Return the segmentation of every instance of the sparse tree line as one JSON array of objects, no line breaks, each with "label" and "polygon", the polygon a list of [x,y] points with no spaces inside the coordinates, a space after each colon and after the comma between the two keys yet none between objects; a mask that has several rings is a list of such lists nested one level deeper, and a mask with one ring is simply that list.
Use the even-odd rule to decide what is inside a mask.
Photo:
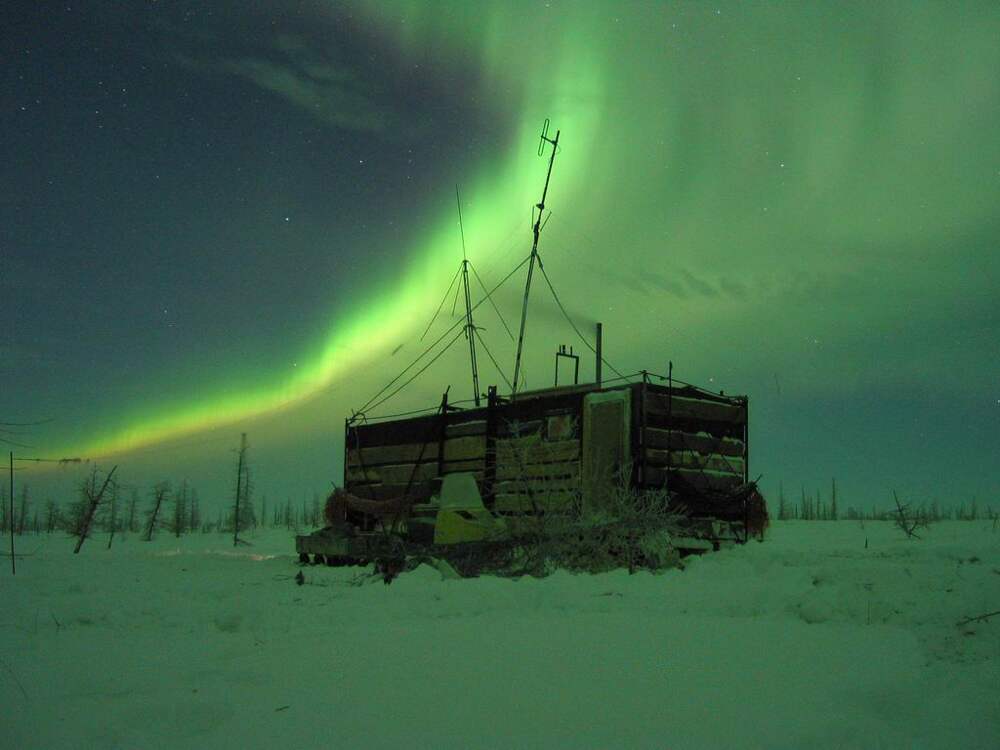
[{"label": "sparse tree line", "polygon": [[64,533],[77,537],[91,538],[97,533],[107,534],[109,547],[116,535],[138,534],[142,540],[151,540],[161,533],[176,537],[192,533],[215,533],[252,532],[259,528],[285,528],[291,530],[323,526],[322,503],[318,494],[298,505],[289,499],[282,503],[270,503],[265,496],[258,501],[253,498],[252,483],[246,473],[241,481],[238,520],[235,502],[222,504],[214,514],[205,514],[198,491],[186,479],[177,483],[164,480],[145,488],[123,483],[113,477],[101,496],[100,490],[107,476],[94,469],[78,487],[77,497],[61,502],[51,498],[36,499],[27,484],[14,493],[13,516],[7,488],[0,488],[0,533],[9,533],[13,524],[14,535]]},{"label": "sparse tree line", "polygon": [[[785,496],[783,484],[779,484],[776,520],[867,520],[896,521],[899,514],[895,505],[884,509],[873,506],[868,509],[849,505],[842,511],[836,480],[833,478],[827,499],[819,489],[810,495],[803,485],[798,499],[791,499]],[[972,521],[1000,519],[1000,512],[994,510],[991,505],[981,506],[974,497],[968,505],[962,501],[956,506],[944,508],[935,500],[915,506],[911,503],[907,505],[910,516],[924,522],[935,522],[945,520]]]}]

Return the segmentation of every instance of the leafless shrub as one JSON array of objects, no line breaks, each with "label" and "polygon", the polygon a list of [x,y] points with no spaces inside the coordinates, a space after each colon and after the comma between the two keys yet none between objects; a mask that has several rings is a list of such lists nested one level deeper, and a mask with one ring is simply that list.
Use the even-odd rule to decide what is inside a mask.
[{"label": "leafless shrub", "polygon": [[[528,451],[534,455],[534,464],[546,463],[546,442],[536,435],[511,443],[523,490],[523,510],[511,529],[512,544],[487,547],[493,559],[481,561],[488,567],[507,574],[544,576],[559,568],[583,572],[602,572],[626,566],[631,573],[640,568],[659,569],[675,565],[679,558],[671,543],[671,537],[680,534],[686,516],[683,508],[675,506],[666,490],[640,490],[631,485],[631,467],[591,467],[594,477],[528,477]],[[511,433],[517,434],[517,425],[512,425]]]},{"label": "leafless shrub", "polygon": [[929,527],[930,520],[926,513],[919,510],[915,511],[911,509],[910,504],[901,503],[895,490],[892,491],[896,507],[893,513],[893,518],[895,525],[903,531],[909,539],[920,539],[920,536],[915,531],[919,529],[925,529]]}]

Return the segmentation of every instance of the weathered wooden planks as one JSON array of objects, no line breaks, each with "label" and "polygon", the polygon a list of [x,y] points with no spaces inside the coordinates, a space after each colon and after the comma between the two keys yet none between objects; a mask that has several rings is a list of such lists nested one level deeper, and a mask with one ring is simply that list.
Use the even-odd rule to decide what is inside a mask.
[{"label": "weathered wooden planks", "polygon": [[436,463],[410,463],[408,464],[386,465],[358,467],[348,467],[346,479],[349,485],[355,483],[405,484],[412,482],[422,482],[438,476],[438,467]]},{"label": "weathered wooden planks", "polygon": [[457,437],[473,435],[485,435],[487,422],[484,420],[473,421],[455,424],[448,424],[446,427],[446,437]]},{"label": "weathered wooden planks", "polygon": [[[347,462],[349,468],[364,466],[367,467],[385,465],[411,464],[417,462],[434,462],[438,460],[440,444],[436,441],[425,444],[419,443],[364,447],[359,451],[355,449],[348,449]],[[486,439],[484,435],[447,438],[444,442],[444,450],[443,457],[445,462],[473,460],[483,460],[486,452]]]},{"label": "weathered wooden planks", "polygon": [[705,420],[737,424],[745,421],[745,408],[739,404],[726,403],[675,395],[671,398],[667,394],[649,392],[646,396],[646,408],[648,412],[680,418]]},{"label": "weathered wooden planks", "polygon": [[500,512],[530,512],[536,507],[540,510],[548,511],[567,510],[576,502],[577,491],[573,490],[531,494],[523,493],[498,493],[495,497],[493,510]]},{"label": "weathered wooden planks", "polygon": [[659,449],[647,448],[645,453],[648,466],[670,466],[680,468],[706,469],[734,473],[743,474],[744,466],[744,459],[736,456],[727,456],[716,454],[708,454],[692,451],[669,451]]},{"label": "weathered wooden planks", "polygon": [[441,468],[442,475],[465,472],[474,474],[477,479],[482,479],[484,471],[484,461],[481,459],[472,459],[474,460],[444,462]]},{"label": "weathered wooden planks", "polygon": [[578,460],[556,462],[524,464],[506,463],[498,465],[496,473],[497,480],[517,479],[519,478],[528,479],[579,478],[580,466]]},{"label": "weathered wooden planks", "polygon": [[[697,490],[724,493],[733,491],[743,483],[742,475],[728,472],[702,471],[691,469],[670,469],[669,472],[672,480],[679,480],[685,485]],[[667,470],[660,467],[647,466],[645,470],[645,482],[648,486],[663,487],[667,480]]]},{"label": "weathered wooden planks", "polygon": [[425,444],[405,444],[363,447],[360,451],[351,447],[347,452],[347,467],[372,466],[411,463],[419,461],[437,461],[439,447],[437,441]]},{"label": "weathered wooden planks", "polygon": [[445,440],[443,457],[446,462],[456,461],[483,460],[486,452],[486,435],[449,438]]},{"label": "weathered wooden planks", "polygon": [[694,433],[648,427],[645,431],[645,445],[649,448],[663,449],[696,451],[702,453],[715,453],[728,456],[736,456],[741,457],[745,455],[745,445],[742,440],[726,437],[719,438],[706,433]]},{"label": "weathered wooden planks", "polygon": [[411,486],[408,493],[406,484],[377,484],[352,486],[348,485],[349,491],[364,499],[387,500],[399,498],[405,495],[410,498],[414,498],[418,501],[426,501],[432,495],[432,487],[430,482],[424,482]]},{"label": "weathered wooden planks", "polygon": [[577,460],[580,454],[580,440],[545,441],[535,437],[519,438],[497,439],[496,444],[498,471],[501,465],[508,464],[516,466],[537,463]]}]

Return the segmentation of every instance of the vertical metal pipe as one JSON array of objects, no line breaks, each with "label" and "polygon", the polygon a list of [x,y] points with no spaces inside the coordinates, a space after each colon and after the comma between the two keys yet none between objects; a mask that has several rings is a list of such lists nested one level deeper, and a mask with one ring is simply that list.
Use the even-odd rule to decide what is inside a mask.
[{"label": "vertical metal pipe", "polygon": [[596,325],[596,345],[595,380],[598,387],[600,387],[602,383],[602,323],[598,322]]}]

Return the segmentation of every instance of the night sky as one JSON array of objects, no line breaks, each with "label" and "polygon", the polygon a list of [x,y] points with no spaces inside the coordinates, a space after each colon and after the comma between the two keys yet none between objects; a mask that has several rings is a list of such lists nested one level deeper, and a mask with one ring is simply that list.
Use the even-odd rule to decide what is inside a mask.
[{"label": "night sky", "polygon": [[[531,251],[531,206],[539,200],[547,162],[536,154],[544,118],[561,132],[539,252],[572,320],[588,335],[603,321],[606,358],[622,373],[673,368],[677,378],[751,398],[751,469],[768,494],[824,491],[836,476],[843,505],[884,506],[892,488],[917,501],[1000,503],[1000,74],[1000,6],[996,3],[342,3],[286,2],[5,3],[0,13],[0,171],[0,423],[41,423],[0,432],[17,456],[85,457],[142,489],[159,479],[191,479],[206,500],[227,498],[240,432],[248,432],[257,496],[308,498],[341,478],[344,421],[453,322],[450,299],[425,341],[418,342],[463,258],[454,188],[460,187],[468,256],[487,285],[495,284]],[[584,353],[581,377],[593,378],[593,360],[536,275],[526,336],[526,386],[550,385],[559,343]],[[472,396],[466,349],[461,340],[380,413],[434,405],[449,384],[453,400]],[[66,492],[83,470],[23,464],[17,478],[38,494]],[[475,311],[490,349],[510,377],[514,348],[492,308]],[[500,289],[495,302],[515,328],[524,272]],[[481,352],[482,386],[504,380]]]}]

